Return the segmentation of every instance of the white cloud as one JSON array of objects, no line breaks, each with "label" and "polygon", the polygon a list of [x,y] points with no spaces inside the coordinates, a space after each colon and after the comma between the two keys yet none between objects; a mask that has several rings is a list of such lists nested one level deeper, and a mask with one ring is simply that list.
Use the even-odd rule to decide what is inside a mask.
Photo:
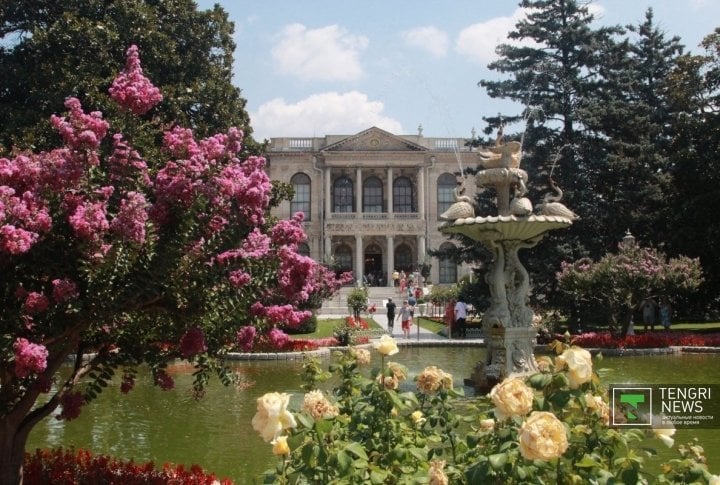
[{"label": "white cloud", "polygon": [[436,57],[444,57],[449,46],[449,39],[447,34],[443,31],[433,26],[425,26],[402,32],[401,36],[406,45],[413,47],[418,47],[428,52]]},{"label": "white cloud", "polygon": [[284,27],[276,37],[276,44],[271,51],[272,58],[278,63],[277,67],[282,73],[295,76],[305,81],[315,80],[334,81],[350,81],[355,80],[363,76],[363,70],[358,57],[368,44],[367,36],[353,35],[336,25],[315,29],[309,29],[298,22]]},{"label": "white cloud", "polygon": [[461,54],[466,56],[474,61],[485,63],[494,60],[496,57],[495,50],[496,46],[502,43],[511,43],[517,46],[518,42],[507,39],[507,34],[514,29],[517,22],[525,16],[525,10],[518,8],[511,16],[505,17],[497,17],[484,22],[474,24],[467,27],[459,33],[456,43],[456,50]]},{"label": "white cloud", "polygon": [[283,98],[275,98],[260,106],[258,110],[250,115],[255,138],[259,140],[275,137],[291,137],[322,136],[329,134],[353,134],[373,126],[378,127],[393,133],[403,133],[400,122],[383,114],[384,106],[382,102],[369,100],[366,94],[354,91],[344,93],[330,92],[313,95],[294,104],[288,103]]}]

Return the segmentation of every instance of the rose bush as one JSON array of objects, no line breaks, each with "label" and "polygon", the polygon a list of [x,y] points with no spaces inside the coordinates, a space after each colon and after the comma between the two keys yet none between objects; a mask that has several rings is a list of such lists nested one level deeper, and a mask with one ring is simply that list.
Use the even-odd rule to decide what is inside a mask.
[{"label": "rose bush", "polygon": [[[717,483],[720,477],[709,472],[701,446],[694,444],[678,446],[679,457],[662,464],[659,472],[646,469],[646,458],[652,454],[652,442],[673,447],[672,430],[641,431],[637,429],[610,428],[607,395],[592,367],[589,352],[556,341],[556,358],[546,357],[543,371],[533,375],[511,377],[496,385],[487,396],[465,399],[461,390],[452,388],[452,376],[434,366],[429,366],[415,376],[416,386],[414,390],[406,384],[407,370],[399,364],[384,360],[398,351],[393,339],[387,337],[375,342],[380,365],[365,371],[368,360],[367,350],[354,348],[334,354],[337,360],[325,373],[316,358],[305,361],[306,395],[303,403],[323,403],[320,407],[334,412],[318,412],[316,405],[304,405],[300,412],[293,413],[298,427],[284,429],[290,454],[281,454],[277,468],[267,471],[264,483],[358,483],[503,484],[550,483],[557,484],[606,483]],[[315,387],[333,375],[337,378],[332,392],[322,393]]]}]

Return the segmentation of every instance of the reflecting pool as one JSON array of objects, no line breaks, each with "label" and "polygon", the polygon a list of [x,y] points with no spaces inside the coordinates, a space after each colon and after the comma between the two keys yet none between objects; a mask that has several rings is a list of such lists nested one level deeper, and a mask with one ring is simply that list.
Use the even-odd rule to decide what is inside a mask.
[{"label": "reflecting pool", "polygon": [[[38,424],[31,434],[27,449],[63,446],[88,449],[92,451],[138,462],[153,461],[159,466],[166,462],[189,465],[197,464],[221,478],[232,478],[237,484],[254,483],[254,478],[273,465],[275,459],[271,453],[271,447],[260,438],[250,424],[256,409],[256,399],[267,392],[287,392],[295,395],[292,407],[297,410],[302,401],[301,361],[251,361],[234,363],[234,367],[241,377],[240,386],[226,387],[216,380],[212,382],[204,398],[196,400],[191,396],[192,370],[185,365],[171,368],[176,380],[176,390],[164,391],[152,385],[149,375],[143,372],[139,375],[134,389],[127,395],[120,394],[119,383],[109,386],[97,400],[85,407],[79,418],[66,423],[51,417]],[[720,383],[720,376],[717,372],[720,356],[707,353],[661,356],[608,357],[595,365],[604,374],[603,383],[656,383],[660,384],[693,383],[703,384]],[[389,359],[405,364],[410,370],[410,380],[427,365],[436,365],[454,376],[456,385],[469,376],[475,362],[484,358],[486,349],[469,347],[402,347],[400,353]],[[697,436],[707,452],[710,471],[720,473],[720,434],[715,430],[694,430],[680,429],[675,436],[676,444],[684,443]],[[669,450],[662,450],[653,442],[661,460],[676,456]]]}]

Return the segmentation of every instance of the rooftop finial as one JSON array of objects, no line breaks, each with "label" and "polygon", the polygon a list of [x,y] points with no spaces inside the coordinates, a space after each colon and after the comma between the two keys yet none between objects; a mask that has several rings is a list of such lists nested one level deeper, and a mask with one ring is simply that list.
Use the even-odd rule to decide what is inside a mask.
[{"label": "rooftop finial", "polygon": [[423,129],[422,124],[419,124],[417,129],[418,131],[418,136],[422,136],[423,134]]}]

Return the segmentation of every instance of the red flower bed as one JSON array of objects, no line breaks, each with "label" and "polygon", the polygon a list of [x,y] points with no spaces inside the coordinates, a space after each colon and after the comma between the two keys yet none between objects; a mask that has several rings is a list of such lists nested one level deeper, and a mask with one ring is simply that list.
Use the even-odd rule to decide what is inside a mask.
[{"label": "red flower bed", "polygon": [[33,454],[26,453],[23,471],[24,483],[28,485],[77,485],[111,484],[134,485],[163,485],[171,483],[181,485],[209,485],[213,484],[232,485],[233,482],[227,479],[218,480],[215,475],[206,473],[198,465],[193,465],[188,469],[181,465],[166,464],[160,469],[156,469],[153,463],[138,464],[131,461],[122,461],[103,455],[94,455],[86,450],[67,450],[60,448],[52,450],[38,450]]},{"label": "red flower bed", "polygon": [[720,346],[720,334],[710,334],[706,335],[687,332],[650,332],[634,335],[629,335],[623,338],[613,335],[609,332],[591,332],[572,337],[572,344],[588,348],[665,348],[671,346]]}]

